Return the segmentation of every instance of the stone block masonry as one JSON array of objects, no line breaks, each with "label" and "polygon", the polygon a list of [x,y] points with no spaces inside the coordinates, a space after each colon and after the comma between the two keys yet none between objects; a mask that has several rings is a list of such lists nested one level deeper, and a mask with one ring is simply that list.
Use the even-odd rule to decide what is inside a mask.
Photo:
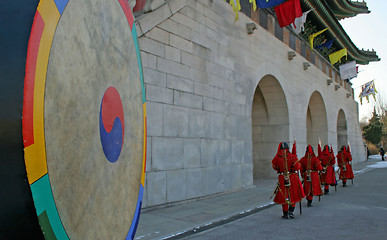
[{"label": "stone block masonry", "polygon": [[[347,131],[343,136],[350,141],[354,160],[361,161],[364,153],[358,121],[357,104],[352,98],[346,98],[346,91],[343,87],[336,91],[333,86],[327,86],[326,80],[332,72],[325,61],[312,59],[311,66],[307,71],[303,71],[303,62],[308,61],[301,53],[302,42],[289,31],[283,28],[281,40],[275,36],[276,19],[268,15],[268,27],[259,26],[252,35],[246,33],[246,23],[259,20],[259,12],[251,13],[252,19],[240,12],[238,21],[234,23],[234,14],[230,6],[222,0],[207,1],[181,0],[170,0],[155,11],[138,16],[136,24],[143,66],[147,105],[148,146],[146,182],[143,208],[181,201],[244,188],[252,186],[254,176],[263,177],[271,176],[275,172],[271,169],[270,160],[275,154],[279,141],[292,142],[296,138],[300,155],[308,143],[316,144],[315,135],[324,134],[325,144],[333,145],[336,153],[339,145],[337,134],[338,114],[340,110],[344,113]],[[287,56],[288,51],[296,51],[297,56],[290,62]],[[322,116],[323,120],[316,121],[314,116]],[[323,113],[313,111],[313,109],[325,109]],[[309,57],[317,58],[314,54],[308,53]],[[319,127],[311,129],[311,125]]]}]

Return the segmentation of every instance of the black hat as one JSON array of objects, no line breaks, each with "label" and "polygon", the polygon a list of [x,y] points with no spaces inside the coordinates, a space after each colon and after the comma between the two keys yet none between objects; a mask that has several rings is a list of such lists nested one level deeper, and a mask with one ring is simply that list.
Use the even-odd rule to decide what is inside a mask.
[{"label": "black hat", "polygon": [[282,142],[280,148],[281,149],[289,149],[289,147],[287,143],[286,142]]}]

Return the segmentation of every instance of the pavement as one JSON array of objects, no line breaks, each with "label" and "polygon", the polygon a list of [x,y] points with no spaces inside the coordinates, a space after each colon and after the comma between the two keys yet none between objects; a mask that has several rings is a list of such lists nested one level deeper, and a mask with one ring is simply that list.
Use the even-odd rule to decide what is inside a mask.
[{"label": "pavement", "polygon": [[[136,240],[173,239],[181,239],[243,218],[276,205],[269,199],[272,194],[278,178],[271,179],[254,179],[254,186],[250,188],[225,194],[214,195],[209,197],[194,200],[190,200],[170,205],[161,206],[156,208],[142,209],[139,223],[135,237]],[[353,169],[355,176],[377,168],[380,156],[376,155],[372,155],[368,161],[360,162],[353,165]]]}]

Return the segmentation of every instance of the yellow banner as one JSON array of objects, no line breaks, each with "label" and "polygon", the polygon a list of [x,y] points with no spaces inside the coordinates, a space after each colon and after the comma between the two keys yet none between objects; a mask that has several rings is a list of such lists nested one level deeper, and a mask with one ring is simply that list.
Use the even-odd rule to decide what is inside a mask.
[{"label": "yellow banner", "polygon": [[312,51],[313,49],[313,42],[314,38],[328,29],[329,28],[326,28],[322,30],[313,34],[312,34],[308,37],[310,46]]},{"label": "yellow banner", "polygon": [[257,8],[256,1],[257,0],[249,0],[249,2],[253,4],[253,9],[255,12]]},{"label": "yellow banner", "polygon": [[[241,9],[240,0],[230,0],[230,4],[232,7],[234,13],[235,11],[235,22],[239,17],[238,13]],[[223,0],[225,1],[227,0]]]},{"label": "yellow banner", "polygon": [[344,48],[329,55],[329,58],[332,65],[333,65],[337,62],[341,60],[340,59],[344,56],[348,57],[347,56],[347,50],[348,49]]}]

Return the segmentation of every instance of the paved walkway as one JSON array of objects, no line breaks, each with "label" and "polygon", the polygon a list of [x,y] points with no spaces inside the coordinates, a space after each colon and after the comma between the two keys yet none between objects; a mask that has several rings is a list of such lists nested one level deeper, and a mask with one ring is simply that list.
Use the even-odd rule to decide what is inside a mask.
[{"label": "paved walkway", "polygon": [[[146,209],[142,211],[137,231],[135,237],[136,240],[170,239],[178,239],[199,232],[239,219],[267,208],[275,205],[269,198],[273,192],[277,179],[254,179],[254,187],[236,192],[209,197],[204,199],[188,201],[172,206],[150,210]],[[380,156],[371,156],[370,161],[361,162],[354,165],[353,168],[355,175],[370,170],[367,166],[375,163],[380,160]]]}]

